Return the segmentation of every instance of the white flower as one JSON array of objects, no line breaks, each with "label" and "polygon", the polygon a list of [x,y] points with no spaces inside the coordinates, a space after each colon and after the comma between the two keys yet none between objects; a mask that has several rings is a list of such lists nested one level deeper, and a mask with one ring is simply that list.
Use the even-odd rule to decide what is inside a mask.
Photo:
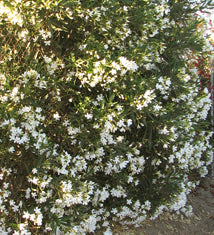
[{"label": "white flower", "polygon": [[49,64],[49,63],[53,62],[51,61],[53,60],[45,55],[44,56],[45,63]]},{"label": "white flower", "polygon": [[55,120],[58,120],[56,121],[60,120],[60,116],[58,112],[56,112],[53,116]]},{"label": "white flower", "polygon": [[29,213],[24,211],[23,216],[22,217],[26,219],[29,219],[30,218],[30,214]]},{"label": "white flower", "polygon": [[126,167],[129,162],[127,161],[123,161],[119,163],[120,170],[121,169],[122,169]]},{"label": "white flower", "polygon": [[106,44],[105,43],[104,47],[107,51],[108,48],[108,45]]},{"label": "white flower", "polygon": [[51,41],[44,41],[45,45],[46,46],[50,46],[51,45]]},{"label": "white flower", "polygon": [[41,107],[37,107],[35,111],[37,113],[41,113],[42,109]]},{"label": "white flower", "polygon": [[123,109],[121,105],[117,105],[117,109],[118,111],[122,111]]},{"label": "white flower", "polygon": [[145,204],[145,209],[150,210],[151,206],[151,202],[147,200],[146,202],[145,200],[144,206]]},{"label": "white flower", "polygon": [[25,199],[29,199],[30,197],[31,189],[29,188],[27,188],[25,197],[27,198]]},{"label": "white flower", "polygon": [[121,70],[121,68],[119,64],[117,64],[114,60],[111,65],[113,66],[111,67],[113,67],[117,70]]},{"label": "white flower", "polygon": [[128,119],[127,122],[127,127],[130,127],[132,124],[132,119]]},{"label": "white flower", "polygon": [[204,93],[208,94],[209,92],[209,91],[205,86],[204,91]]},{"label": "white flower", "polygon": [[116,75],[117,74],[117,70],[115,69],[113,69],[109,72],[113,75]]},{"label": "white flower", "polygon": [[104,235],[112,235],[112,233],[109,227],[107,229],[103,234]]},{"label": "white flower", "polygon": [[99,94],[96,99],[98,100],[96,101],[102,101],[104,97],[102,94]]},{"label": "white flower", "polygon": [[82,221],[81,223],[84,228],[86,232],[93,233],[95,231],[96,227],[96,222],[97,224],[96,217],[91,215],[88,219],[86,219],[84,223]]},{"label": "white flower", "polygon": [[92,119],[93,118],[93,114],[88,113],[84,116],[88,119]]},{"label": "white flower", "polygon": [[4,182],[3,184],[3,188],[6,189],[9,187],[9,183]]},{"label": "white flower", "polygon": [[130,61],[126,58],[122,56],[123,57],[119,57],[120,62],[127,70],[131,70],[135,72],[136,71],[137,71],[139,67],[138,66],[134,61]]},{"label": "white flower", "polygon": [[199,172],[201,177],[205,177],[208,173],[207,167],[205,166],[204,166],[200,168]]},{"label": "white flower", "polygon": [[19,224],[19,228],[21,231],[25,230],[26,226],[26,224],[22,223]]},{"label": "white flower", "polygon": [[11,153],[15,152],[15,148],[13,146],[9,148],[8,151]]},{"label": "white flower", "polygon": [[159,131],[160,134],[164,134],[165,135],[169,134],[169,130],[168,132],[167,127],[166,125],[162,130]]},{"label": "white flower", "polygon": [[122,142],[124,138],[124,136],[118,136],[117,138],[117,142]]},{"label": "white flower", "polygon": [[117,126],[120,127],[125,127],[124,120],[125,119],[121,119],[118,123],[117,121]]},{"label": "white flower", "polygon": [[169,159],[169,163],[173,163],[174,161],[175,156],[174,155],[170,155]]},{"label": "white flower", "polygon": [[112,135],[105,130],[103,130],[100,134],[102,144],[104,145],[111,144],[116,144],[116,142],[114,140]]},{"label": "white flower", "polygon": [[110,195],[108,191],[104,188],[104,190],[100,192],[100,199],[98,199],[102,202],[104,202],[109,196]]},{"label": "white flower", "polygon": [[38,214],[35,222],[38,226],[40,226],[42,225],[43,216],[40,212],[39,216]]},{"label": "white flower", "polygon": [[36,168],[33,168],[32,171],[33,174],[36,174],[38,172]]},{"label": "white flower", "polygon": [[154,110],[157,111],[158,111],[163,107],[157,104],[154,106]]},{"label": "white flower", "polygon": [[126,197],[126,193],[125,195],[124,191],[121,186],[118,186],[116,190],[114,187],[111,191],[111,195],[114,197],[120,198],[121,197]]},{"label": "white flower", "polygon": [[132,204],[132,200],[130,199],[127,200],[127,205],[131,205]]},{"label": "white flower", "polygon": [[127,182],[130,183],[134,182],[133,181],[133,177],[129,175],[128,178]]}]

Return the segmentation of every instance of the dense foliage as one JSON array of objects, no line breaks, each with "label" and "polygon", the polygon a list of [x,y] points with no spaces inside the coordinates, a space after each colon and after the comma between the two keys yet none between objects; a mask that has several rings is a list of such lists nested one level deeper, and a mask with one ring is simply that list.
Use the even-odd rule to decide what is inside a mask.
[{"label": "dense foliage", "polygon": [[200,86],[200,74],[196,64],[202,54],[205,59],[212,49],[199,26],[204,21],[196,12],[208,6],[211,1],[171,0],[132,0],[96,0],[92,1],[74,0],[34,0],[8,1],[4,0],[0,5],[0,128],[0,226],[0,232],[4,234],[41,234],[59,230],[66,234],[84,234],[101,231],[105,234],[111,234],[112,224],[119,222],[123,225],[138,225],[146,219],[154,219],[164,211],[191,214],[191,208],[186,205],[187,195],[208,172],[208,166],[212,161],[212,153],[210,125],[206,120],[211,104],[209,90]]}]

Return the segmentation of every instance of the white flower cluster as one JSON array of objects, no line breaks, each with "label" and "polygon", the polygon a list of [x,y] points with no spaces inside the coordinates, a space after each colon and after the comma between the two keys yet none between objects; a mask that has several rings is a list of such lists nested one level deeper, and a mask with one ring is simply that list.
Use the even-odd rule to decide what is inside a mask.
[{"label": "white flower cluster", "polygon": [[47,69],[49,74],[52,75],[53,75],[58,66],[56,62],[54,61],[52,61],[52,59],[46,56],[44,56],[45,63],[47,64]]},{"label": "white flower cluster", "polygon": [[124,73],[125,75],[126,71],[131,71],[135,72],[137,71],[139,67],[136,63],[135,61],[129,61],[127,58],[123,57],[119,57],[120,62],[125,69],[125,71],[123,71],[123,75]]},{"label": "white flower cluster", "polygon": [[22,16],[18,13],[16,9],[12,10],[12,9],[6,6],[5,5],[2,1],[0,4],[0,16],[5,19],[5,20],[10,22],[10,23],[15,25],[16,24],[20,26],[21,28],[23,24],[23,21]]},{"label": "white flower cluster", "polygon": [[158,79],[158,83],[156,85],[156,89],[159,90],[160,90],[160,94],[165,96],[163,96],[164,99],[168,99],[168,95],[170,91],[171,82],[170,78],[163,79],[165,78],[161,77]]},{"label": "white flower cluster", "polygon": [[[156,218],[165,211],[191,215],[191,208],[186,208],[187,194],[200,182],[192,174],[203,177],[208,173],[208,166],[212,161],[212,147],[210,143],[213,134],[203,124],[207,117],[211,104],[207,89],[200,93],[198,72],[193,65],[194,52],[189,49],[181,52],[176,60],[176,66],[164,56],[170,43],[166,38],[170,38],[177,23],[166,15],[171,11],[168,1],[163,0],[158,4],[153,2],[149,9],[138,13],[144,16],[137,19],[144,22],[139,26],[130,22],[138,7],[135,3],[126,6],[116,1],[104,0],[101,6],[85,8],[81,1],[76,1],[72,9],[66,6],[65,13],[61,11],[54,13],[60,22],[68,20],[72,25],[82,21],[81,27],[77,24],[75,29],[78,36],[78,42],[67,49],[71,53],[63,58],[54,54],[55,48],[50,48],[54,39],[45,26],[36,28],[34,45],[41,43],[42,61],[31,61],[26,71],[21,67],[19,76],[14,78],[10,73],[0,74],[0,104],[3,115],[0,119],[1,143],[2,147],[0,154],[3,160],[0,170],[0,212],[3,216],[0,220],[0,234],[34,234],[36,229],[49,233],[54,229],[65,234],[80,234],[95,233],[98,229],[106,235],[112,234],[111,227],[112,222],[117,222],[123,225],[132,225],[139,226],[142,221]],[[23,28],[18,37],[26,44],[30,31]],[[52,6],[58,6],[58,1],[49,1],[42,7],[52,12]],[[9,15],[4,5],[0,3],[0,15]],[[11,24],[21,24],[21,21],[10,18]],[[63,29],[57,30],[55,25],[55,36],[59,35]],[[16,188],[21,198],[13,195]],[[73,43],[73,38],[66,37],[65,40]],[[166,184],[169,188],[169,192],[165,188]],[[8,225],[8,217],[12,220]],[[73,32],[70,28],[69,35]],[[151,15],[154,19],[151,23]]]}]

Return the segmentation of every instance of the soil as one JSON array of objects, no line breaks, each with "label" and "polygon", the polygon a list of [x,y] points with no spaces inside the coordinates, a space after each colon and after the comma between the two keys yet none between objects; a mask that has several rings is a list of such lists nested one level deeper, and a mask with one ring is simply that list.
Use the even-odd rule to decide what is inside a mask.
[{"label": "soil", "polygon": [[145,221],[140,227],[126,230],[119,228],[121,229],[116,228],[113,234],[118,235],[214,235],[214,177],[207,177],[201,181],[200,185],[188,196],[188,202],[192,205],[193,209],[193,216],[186,218],[181,218],[181,216],[176,216],[172,219],[164,215],[157,219],[153,221]]}]

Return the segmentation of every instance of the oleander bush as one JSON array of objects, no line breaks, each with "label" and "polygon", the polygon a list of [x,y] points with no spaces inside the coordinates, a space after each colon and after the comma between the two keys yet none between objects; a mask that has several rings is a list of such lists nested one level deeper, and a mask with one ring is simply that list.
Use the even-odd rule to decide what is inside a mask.
[{"label": "oleander bush", "polygon": [[0,4],[0,128],[0,190],[1,234],[51,234],[55,232],[65,234],[85,234],[102,232],[106,235],[110,234],[115,223],[138,226],[143,220],[156,218],[163,212],[191,215],[191,206],[186,205],[188,194],[208,172],[208,167],[212,160],[212,153],[210,125],[207,118],[211,103],[209,90],[200,86],[200,73],[195,65],[202,54],[207,58],[213,49],[199,27],[204,21],[196,12],[210,7],[211,1],[171,0],[95,0],[91,1],[77,0],[33,0],[11,1],[3,0]]}]

